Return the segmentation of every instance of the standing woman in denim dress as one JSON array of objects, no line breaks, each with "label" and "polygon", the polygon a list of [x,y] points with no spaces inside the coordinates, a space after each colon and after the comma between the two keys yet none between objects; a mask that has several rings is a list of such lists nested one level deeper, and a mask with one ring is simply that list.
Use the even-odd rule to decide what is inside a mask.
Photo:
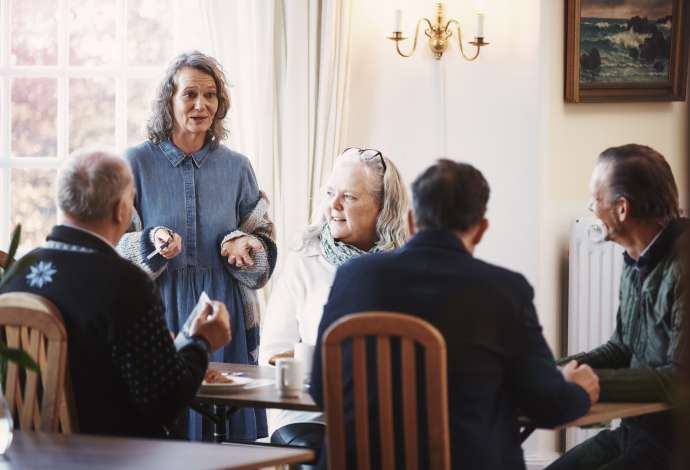
[{"label": "standing woman in denim dress", "polygon": [[[252,167],[247,157],[231,150],[220,143],[227,134],[223,121],[229,109],[230,101],[224,74],[216,59],[195,51],[177,56],[168,68],[158,90],[147,125],[148,141],[127,150],[126,157],[133,170],[137,194],[132,227],[117,246],[121,254],[137,264],[156,280],[165,304],[168,327],[175,333],[179,331],[203,291],[226,304],[230,313],[232,342],[210,357],[210,361],[256,364],[259,344],[259,316],[256,290],[262,287],[272,274],[277,253],[273,238],[273,226],[267,215],[268,202],[258,187]],[[244,408],[230,416],[228,438],[253,440],[267,434],[264,410]],[[201,437],[201,417],[192,411],[189,422],[190,438],[197,440]]]}]

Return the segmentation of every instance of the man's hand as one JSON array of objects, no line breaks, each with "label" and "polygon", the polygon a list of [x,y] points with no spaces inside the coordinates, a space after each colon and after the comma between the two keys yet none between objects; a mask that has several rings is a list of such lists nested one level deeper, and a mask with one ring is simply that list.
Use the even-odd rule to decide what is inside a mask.
[{"label": "man's hand", "polygon": [[221,256],[227,257],[229,264],[241,268],[247,266],[253,266],[254,262],[251,255],[252,251],[258,251],[264,249],[263,245],[260,240],[252,236],[246,235],[229,240],[224,243],[221,248]]},{"label": "man's hand", "polygon": [[179,255],[182,249],[182,240],[180,235],[168,229],[159,229],[154,232],[154,245],[157,251],[166,259],[172,259]]},{"label": "man's hand", "polygon": [[561,369],[561,371],[566,381],[574,383],[578,385],[586,391],[590,398],[591,404],[595,404],[599,399],[600,390],[598,377],[591,368],[591,367],[585,364],[578,365],[577,361],[572,360]]},{"label": "man's hand", "polygon": [[202,336],[209,344],[211,351],[209,352],[214,352],[229,343],[231,339],[231,331],[228,311],[224,303],[217,301],[211,301],[211,304],[207,304],[204,309],[194,320],[190,328],[190,333],[192,336],[197,335]]}]

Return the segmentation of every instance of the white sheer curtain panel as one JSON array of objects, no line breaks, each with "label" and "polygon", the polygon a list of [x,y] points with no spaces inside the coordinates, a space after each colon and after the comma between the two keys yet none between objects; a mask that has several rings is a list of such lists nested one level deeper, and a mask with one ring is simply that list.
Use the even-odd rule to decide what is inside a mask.
[{"label": "white sheer curtain panel", "polygon": [[342,136],[347,106],[346,98],[348,89],[349,77],[351,2],[347,0],[318,1],[312,0],[309,4],[309,81],[308,95],[310,112],[308,130],[310,139],[309,148],[309,156],[310,210],[313,210],[319,194],[332,168],[333,159],[341,152],[343,145]]}]

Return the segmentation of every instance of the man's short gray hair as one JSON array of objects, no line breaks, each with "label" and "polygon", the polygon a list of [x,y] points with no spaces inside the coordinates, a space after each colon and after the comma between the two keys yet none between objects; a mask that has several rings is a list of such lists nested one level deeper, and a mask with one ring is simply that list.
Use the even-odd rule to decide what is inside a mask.
[{"label": "man's short gray hair", "polygon": [[72,153],[67,162],[59,172],[57,180],[57,205],[62,212],[81,221],[88,222],[97,221],[103,219],[118,201],[124,197],[126,189],[133,179],[131,171],[126,161],[114,153],[101,149],[81,149]]}]

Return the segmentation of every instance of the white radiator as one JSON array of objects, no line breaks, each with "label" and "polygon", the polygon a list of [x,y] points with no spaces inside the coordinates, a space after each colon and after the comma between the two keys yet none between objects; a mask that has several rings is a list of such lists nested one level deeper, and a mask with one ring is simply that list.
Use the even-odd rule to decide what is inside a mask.
[{"label": "white radiator", "polygon": [[[618,296],[620,277],[623,261],[623,249],[618,245],[611,242],[593,242],[590,232],[596,232],[596,219],[590,218],[577,219],[571,229],[569,256],[569,283],[567,333],[567,355],[590,350],[608,341],[615,327],[616,310],[618,306]],[[597,433],[600,429],[586,430],[575,428],[569,428],[566,433],[566,450],[574,446]]]}]

